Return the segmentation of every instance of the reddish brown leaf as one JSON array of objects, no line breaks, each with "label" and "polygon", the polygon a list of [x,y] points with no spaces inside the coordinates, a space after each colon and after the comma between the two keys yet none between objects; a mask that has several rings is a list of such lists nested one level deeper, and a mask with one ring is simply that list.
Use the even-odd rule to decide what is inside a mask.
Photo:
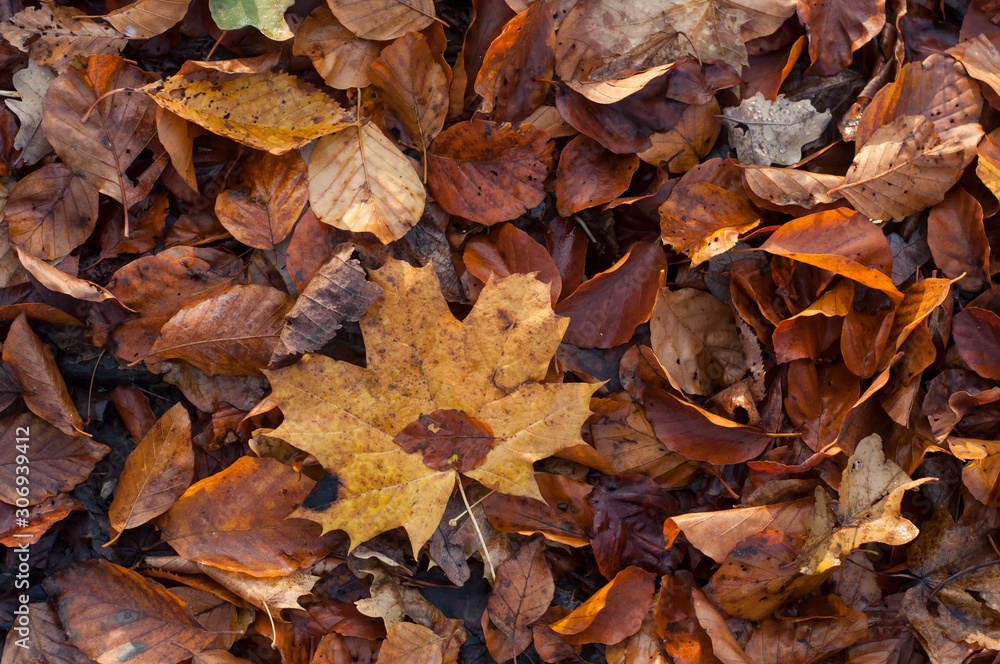
[{"label": "reddish brown leaf", "polygon": [[712,655],[712,641],[695,616],[692,593],[697,588],[692,574],[686,570],[662,577],[659,597],[654,610],[655,622],[658,634],[663,641],[663,648],[676,664],[714,664],[720,661]]},{"label": "reddish brown leaf", "polygon": [[124,530],[143,524],[167,511],[190,485],[194,475],[194,454],[191,441],[191,421],[182,403],[177,403],[160,418],[142,439],[126,460],[109,511],[112,538],[109,545],[119,538]]},{"label": "reddish brown leaf", "polygon": [[955,279],[965,274],[957,283],[960,289],[979,292],[989,281],[990,248],[983,225],[983,210],[976,199],[959,186],[950,192],[942,202],[932,207],[928,216],[928,231],[927,242],[936,264],[945,276]]},{"label": "reddish brown leaf", "polygon": [[287,313],[295,301],[288,294],[266,286],[247,285],[233,287],[221,294],[180,310],[164,324],[150,351],[147,363],[171,358],[182,359],[211,375],[259,376],[272,355]]},{"label": "reddish brown leaf", "polygon": [[494,660],[503,661],[516,657],[531,643],[532,635],[529,626],[544,614],[552,601],[555,587],[552,576],[543,556],[544,541],[540,539],[522,547],[517,556],[506,561],[497,568],[496,583],[488,601],[483,620],[492,622],[502,635],[501,639],[486,640]]},{"label": "reddish brown leaf", "polygon": [[555,306],[556,314],[570,317],[570,325],[564,337],[564,342],[585,348],[610,348],[627,342],[640,324],[648,320],[654,304],[662,272],[667,266],[665,255],[658,242],[641,241],[634,244],[623,258],[610,268],[587,281]]},{"label": "reddish brown leaf", "polygon": [[553,164],[553,144],[547,134],[531,126],[524,126],[518,129],[481,120],[457,123],[440,134],[434,142],[428,155],[428,185],[438,203],[449,213],[488,225],[512,219],[539,204],[544,198],[543,184]]},{"label": "reddish brown leaf", "polygon": [[789,418],[802,434],[802,440],[814,452],[837,440],[845,415],[856,403],[860,394],[859,379],[842,364],[817,366],[809,360],[796,360],[788,365],[787,390],[784,402]]},{"label": "reddish brown leaf", "polygon": [[30,410],[69,436],[76,436],[83,432],[84,425],[58,369],[51,349],[39,339],[28,324],[25,314],[21,312],[11,325],[2,353],[3,360],[13,371],[24,388],[23,399]]},{"label": "reddish brown leaf", "polygon": [[492,114],[495,121],[516,123],[528,117],[545,99],[551,85],[554,63],[555,32],[552,15],[546,5],[535,3],[509,21],[501,33],[489,46],[475,81],[475,89],[484,99],[481,111]]},{"label": "reddish brown leaf", "polygon": [[649,478],[638,476],[602,476],[588,496],[588,501],[594,512],[593,534],[591,543],[600,571],[607,579],[629,566],[636,566],[659,573],[667,573],[676,562],[676,552],[667,550],[662,528],[663,521],[677,513],[677,500]]},{"label": "reddish brown leaf", "polygon": [[[0,432],[11,443],[1,448],[0,457],[0,499],[12,506],[26,498],[30,505],[38,505],[50,496],[71,490],[87,478],[99,460],[108,454],[110,448],[81,435],[67,435],[31,413],[8,416],[0,421]],[[31,482],[18,481],[18,477],[26,476],[25,468],[29,468]]]},{"label": "reddish brown leaf", "polygon": [[60,619],[73,643],[99,664],[114,664],[123,660],[141,664],[159,664],[164,661],[178,661],[205,648],[216,637],[198,624],[185,603],[161,586],[126,568],[99,559],[80,563],[55,575],[45,582],[49,594],[57,596]]},{"label": "reddish brown leaf", "polygon": [[808,71],[811,75],[822,76],[833,75],[851,64],[853,53],[877,35],[885,22],[885,0],[859,0],[855,2],[843,2],[824,0],[798,0],[798,17],[809,33],[809,51],[812,64]]},{"label": "reddish brown leaf", "polygon": [[560,215],[568,217],[584,209],[612,201],[626,190],[639,163],[637,155],[617,155],[607,150],[591,138],[582,135],[573,139],[564,147],[559,160],[556,183],[557,208]]},{"label": "reddish brown leaf", "polygon": [[502,278],[516,273],[527,274],[535,273],[537,280],[550,285],[553,305],[559,299],[561,288],[561,276],[552,258],[546,250],[526,233],[511,224],[503,224],[492,229],[488,237],[477,236],[470,239],[463,254],[463,261],[468,271],[484,282],[488,282],[491,277]]},{"label": "reddish brown leaf", "polygon": [[241,243],[258,249],[271,250],[285,239],[298,219],[308,199],[306,165],[297,152],[291,151],[281,156],[258,152],[245,162],[238,186],[222,191],[215,200],[215,212],[223,226]]},{"label": "reddish brown leaf", "polygon": [[635,567],[627,567],[616,575],[614,579],[595,593],[585,602],[568,615],[549,626],[568,643],[617,643],[638,631],[648,611],[654,590],[655,575]]},{"label": "reddish brown leaf", "polygon": [[964,309],[954,317],[952,333],[958,353],[971,368],[985,378],[992,379],[1000,379],[1000,316],[988,310],[971,306]]},{"label": "reddish brown leaf", "polygon": [[96,188],[64,164],[48,164],[18,182],[11,191],[4,208],[4,215],[8,224],[11,240],[32,255],[47,260],[64,257],[88,238],[94,229],[98,210],[98,193]]},{"label": "reddish brown leaf", "polygon": [[[273,459],[242,457],[227,469],[192,485],[157,522],[165,540],[187,559],[222,569],[258,576],[274,576],[285,575],[313,562],[326,553],[326,548],[319,536],[322,528],[313,521],[286,518],[308,495],[316,483]],[[256,505],[254,510],[245,510],[247,504]]]}]

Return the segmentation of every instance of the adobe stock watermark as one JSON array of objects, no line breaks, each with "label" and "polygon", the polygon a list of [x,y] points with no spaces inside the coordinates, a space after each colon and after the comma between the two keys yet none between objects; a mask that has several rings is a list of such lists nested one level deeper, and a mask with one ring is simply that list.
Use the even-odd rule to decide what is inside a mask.
[{"label": "adobe stock watermark", "polygon": [[[14,612],[13,629],[17,637],[14,645],[27,649],[30,635],[29,604],[29,594],[30,544],[24,541],[13,549],[18,561],[15,577],[15,589],[22,591],[18,596],[18,605]],[[15,523],[18,528],[25,529],[29,524],[29,471],[30,427],[22,426],[15,429],[15,443],[18,454],[15,460],[15,480],[17,497],[16,502]],[[12,537],[22,539],[30,539],[32,535],[26,532],[17,532]]]}]

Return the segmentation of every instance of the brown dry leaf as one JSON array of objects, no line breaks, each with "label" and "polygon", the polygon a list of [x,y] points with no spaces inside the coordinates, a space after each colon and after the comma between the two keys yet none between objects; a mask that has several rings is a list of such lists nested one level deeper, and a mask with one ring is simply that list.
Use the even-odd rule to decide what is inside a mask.
[{"label": "brown dry leaf", "polygon": [[[27,165],[32,165],[53,151],[41,128],[43,101],[49,85],[55,76],[50,68],[36,64],[34,60],[29,60],[28,66],[13,73],[12,80],[15,88],[20,94],[20,100],[9,99],[4,102],[18,117],[21,125],[14,140],[14,147],[21,151],[21,161]],[[0,33],[4,28],[0,27]]]},{"label": "brown dry leaf", "polygon": [[860,214],[846,208],[839,208],[802,217],[782,225],[760,248],[765,251],[824,269],[884,292],[895,301],[902,301],[902,294],[897,290],[890,277],[892,256],[888,241],[880,229]]},{"label": "brown dry leaf", "polygon": [[2,359],[14,372],[24,389],[23,399],[30,410],[69,436],[86,435],[83,431],[83,421],[75,406],[57,366],[51,349],[38,338],[29,325],[25,314],[21,313],[12,323],[2,350]]},{"label": "brown dry leaf", "polygon": [[995,197],[1000,198],[1000,127],[986,135],[977,147],[978,158],[976,168],[976,174],[987,188],[993,193]]},{"label": "brown dry leaf", "polygon": [[947,192],[957,181],[962,171],[976,155],[975,149],[984,133],[976,122],[964,124],[944,142],[936,133],[932,122],[922,115],[907,115],[899,117],[874,132],[855,157],[842,185],[828,192],[844,196],[861,212],[873,219],[898,220],[943,200]]},{"label": "brown dry leaf", "polygon": [[724,664],[757,664],[754,660],[748,657],[733,635],[726,621],[702,590],[695,587],[692,591],[692,600],[695,616],[709,637],[715,657]]},{"label": "brown dry leaf", "polygon": [[491,655],[498,661],[506,661],[519,655],[532,641],[532,632],[528,627],[544,614],[552,601],[555,587],[552,575],[545,561],[544,552],[544,539],[536,539],[533,543],[523,546],[516,557],[509,559],[498,567],[496,582],[487,604],[483,618],[484,624],[488,619],[501,634],[501,638],[487,641]]},{"label": "brown dry leaf", "polygon": [[956,315],[953,320],[952,337],[958,354],[966,364],[984,378],[993,379],[1000,378],[1000,317],[992,311],[980,307],[968,306]]},{"label": "brown dry leaf", "polygon": [[626,393],[617,393],[594,404],[595,415],[589,422],[590,435],[598,452],[610,462],[619,475],[642,475],[650,478],[663,488],[676,488],[687,484],[697,471],[697,466],[681,455],[671,451],[657,438],[640,405]]},{"label": "brown dry leaf", "polygon": [[962,470],[962,482],[977,500],[990,507],[1000,507],[1000,442],[991,440],[982,440],[950,436],[947,440],[949,449],[958,458],[968,462]]},{"label": "brown dry leaf", "polygon": [[683,533],[689,542],[703,553],[719,563],[723,562],[738,543],[748,536],[767,530],[781,531],[792,534],[805,534],[803,520],[814,511],[814,500],[810,497],[784,503],[711,512],[703,512],[673,516],[664,523],[664,533],[669,545],[673,543],[678,535]]},{"label": "brown dry leaf", "polygon": [[936,479],[926,478],[911,481],[899,466],[884,456],[881,437],[873,433],[857,444],[854,454],[850,457],[840,485],[839,499],[835,512],[823,487],[817,487],[815,511],[805,522],[807,537],[799,563],[801,571],[805,574],[818,574],[841,564],[841,559],[868,542],[879,542],[894,545],[906,544],[918,535],[918,528],[900,514],[901,502],[905,491]]},{"label": "brown dry leaf", "polygon": [[320,220],[334,227],[354,232],[371,232],[382,242],[388,243],[403,237],[419,220],[424,210],[425,192],[418,175],[405,155],[372,123],[353,125],[335,135],[322,138],[315,146],[309,160],[309,197],[311,208]]},{"label": "brown dry leaf", "polygon": [[[664,643],[657,633],[657,629],[653,612],[649,612],[644,619],[640,630],[623,641],[606,647],[606,657],[608,664],[668,664],[664,651]],[[674,658],[672,664],[690,664],[682,659]],[[654,597],[654,605],[658,604],[662,591]]]},{"label": "brown dry leaf", "polygon": [[[150,191],[166,164],[165,154],[155,141],[156,132],[154,106],[146,100],[131,93],[121,93],[98,99],[112,90],[123,88],[138,88],[159,78],[126,63],[123,58],[109,55],[98,55],[90,58],[85,69],[68,68],[49,85],[45,100],[42,124],[46,137],[63,161],[104,193],[128,207],[142,200]],[[130,178],[126,171],[137,157],[148,148],[154,149],[154,160],[142,173]]]},{"label": "brown dry leaf", "polygon": [[417,149],[424,151],[442,130],[448,109],[448,78],[425,37],[418,33],[410,32],[382,50],[380,55],[372,61],[370,74],[373,84],[382,94],[382,99],[400,120]]},{"label": "brown dry leaf", "polygon": [[337,19],[348,29],[359,37],[372,40],[392,40],[401,37],[408,31],[419,31],[432,24],[436,18],[433,0],[332,0],[329,5]]},{"label": "brown dry leaf", "polygon": [[[946,515],[933,520],[921,535],[907,550],[907,566],[918,575],[921,582],[907,590],[902,602],[901,614],[905,616],[930,655],[940,662],[958,663],[974,649],[1000,650],[1000,641],[997,637],[1000,620],[995,599],[1000,589],[993,562],[996,558],[982,522],[958,527]],[[935,588],[938,593],[931,599],[930,594]]]},{"label": "brown dry leaf", "polygon": [[844,363],[828,364],[818,364],[807,358],[793,360],[788,364],[786,393],[784,399],[784,406],[789,419],[802,436],[801,440],[811,451],[818,452],[837,440],[847,415],[858,403],[861,392],[859,378],[848,369]]},{"label": "brown dry leaf", "polygon": [[182,309],[172,316],[162,327],[146,358],[147,363],[171,359],[183,359],[210,375],[258,376],[271,358],[287,313],[296,301],[291,296],[268,286],[246,285],[232,287],[225,292]]},{"label": "brown dry leaf", "polygon": [[630,566],[618,573],[611,581],[565,617],[551,624],[550,628],[570,644],[601,643],[608,644],[617,643],[640,630],[643,619],[647,614],[654,592],[655,574]]},{"label": "brown dry leaf", "polygon": [[597,386],[530,383],[542,379],[567,325],[553,314],[547,287],[529,276],[516,275],[486,285],[470,315],[461,324],[450,314],[430,266],[417,269],[392,259],[371,277],[386,293],[360,320],[367,349],[367,369],[309,354],[294,366],[267,372],[285,419],[274,435],[315,456],[326,469],[335,469],[340,482],[337,501],[323,510],[301,508],[294,514],[324,523],[324,530],[343,529],[350,534],[352,549],[377,534],[403,525],[416,554],[437,527],[460,473],[502,493],[541,499],[530,464],[580,442],[580,427],[589,414],[589,398]]},{"label": "brown dry leaf", "polygon": [[384,46],[381,42],[358,38],[335,18],[328,5],[323,4],[312,11],[296,31],[292,54],[308,56],[316,69],[330,87],[341,89],[364,87],[370,84],[369,65],[379,54]]},{"label": "brown dry leaf", "polygon": [[6,40],[22,51],[27,51],[32,61],[39,65],[50,65],[60,71],[78,55],[117,54],[127,45],[128,38],[112,28],[85,17],[85,13],[71,6],[61,6],[54,3],[43,3],[40,7],[23,9],[0,25],[0,32]]},{"label": "brown dry leaf", "polygon": [[194,138],[202,134],[202,129],[166,109],[156,107],[156,118],[157,136],[170,158],[171,164],[178,173],[183,177],[184,181],[194,192],[198,192],[198,186],[193,158]]},{"label": "brown dry leaf", "polygon": [[64,294],[79,300],[97,303],[108,301],[113,301],[131,311],[128,307],[124,305],[108,290],[91,282],[70,275],[38,259],[15,246],[17,258],[25,269],[46,288],[52,291]]},{"label": "brown dry leaf", "polygon": [[710,153],[716,142],[722,126],[717,116],[722,113],[717,101],[714,99],[708,103],[697,105],[691,105],[684,109],[680,119],[675,126],[664,132],[657,132],[650,135],[651,147],[637,154],[642,160],[655,166],[662,166],[673,174],[684,173],[697,165]]},{"label": "brown dry leaf", "polygon": [[832,2],[821,0],[798,0],[798,19],[807,29],[809,36],[809,49],[811,64],[808,73],[815,76],[829,76],[839,72],[852,63],[853,53],[879,34],[886,21],[885,0],[836,1]]},{"label": "brown dry leaf", "polygon": [[553,164],[554,145],[549,136],[533,126],[523,124],[519,129],[482,120],[473,120],[456,124],[440,134],[434,142],[428,155],[428,187],[438,203],[449,213],[488,225],[513,219],[541,203],[545,197],[543,184]]},{"label": "brown dry leaf", "polygon": [[571,318],[564,342],[583,348],[610,348],[628,342],[638,326],[649,319],[660,283],[662,273],[667,267],[666,258],[659,242],[643,240],[635,243],[624,257],[611,267],[585,282],[557,305],[555,313]]},{"label": "brown dry leaf", "polygon": [[33,602],[27,605],[26,622],[22,627],[27,629],[27,634],[22,641],[16,629],[12,629],[4,647],[3,661],[9,664],[33,664],[33,657],[46,658],[41,661],[62,664],[89,664],[93,661],[80,650],[71,644],[60,622],[55,609],[50,603],[46,602]]},{"label": "brown dry leaf", "polygon": [[238,185],[219,192],[214,208],[220,223],[239,241],[248,246],[269,251],[285,239],[300,216],[308,200],[306,165],[298,153],[293,151],[279,156],[258,152],[245,162]]},{"label": "brown dry leaf", "polygon": [[984,33],[980,33],[973,39],[963,42],[948,50],[948,53],[960,61],[971,77],[987,85],[996,93],[1000,94],[1000,76],[998,72],[1000,68],[1000,54]]},{"label": "brown dry leaf", "polygon": [[[308,495],[316,483],[291,468],[271,459],[244,456],[224,470],[192,485],[157,522],[163,533],[163,539],[188,560],[224,570],[260,577],[285,576],[316,561],[326,553],[327,548],[319,536],[319,527],[310,521],[286,518]],[[247,510],[246,505],[254,505],[254,509]]]},{"label": "brown dry leaf", "polygon": [[515,274],[535,274],[538,280],[550,286],[553,305],[558,301],[562,289],[560,273],[552,257],[545,248],[529,235],[512,224],[504,223],[491,229],[488,239],[481,236],[472,237],[466,244],[462,259],[468,271],[483,282],[489,282],[491,278],[502,278]]},{"label": "brown dry leaf", "polygon": [[210,565],[198,563],[198,567],[207,575],[224,587],[254,606],[267,610],[294,609],[302,609],[299,598],[310,593],[314,585],[320,578],[301,569],[292,571],[286,575],[259,577],[241,572],[218,568]]},{"label": "brown dry leaf", "polygon": [[[0,432],[12,442],[3,448],[0,458],[0,499],[12,506],[26,498],[30,505],[38,505],[50,496],[71,490],[87,478],[99,460],[108,454],[110,448],[81,435],[67,435],[31,413],[8,416],[0,421]],[[25,485],[16,482],[17,468],[26,466],[25,455],[30,460],[31,482]],[[22,486],[28,486],[26,495],[22,496],[17,490]]]},{"label": "brown dry leaf", "polygon": [[47,579],[45,584],[48,594],[57,598],[60,619],[74,645],[100,664],[116,664],[127,661],[137,664],[161,664],[165,662],[177,662],[205,648],[217,636],[198,625],[185,603],[161,586],[130,570],[100,559],[79,563]]},{"label": "brown dry leaf", "polygon": [[842,176],[785,168],[761,167],[752,167],[744,170],[745,183],[753,194],[778,206],[798,206],[807,210],[820,204],[832,203],[840,198],[829,194],[830,189],[840,186],[843,182]]},{"label": "brown dry leaf", "polygon": [[554,51],[556,40],[552,15],[544,3],[535,3],[512,19],[505,25],[502,33],[489,46],[475,82],[475,89],[483,98],[481,112],[493,113],[493,119],[500,122],[519,122],[530,116],[544,101],[550,89],[555,60]]},{"label": "brown dry leaf", "polygon": [[731,249],[739,240],[740,235],[756,227],[760,222],[760,217],[745,195],[730,190],[709,182],[696,181],[689,184],[682,182],[671,193],[670,197],[659,207],[661,240],[676,251],[686,253],[694,267]]},{"label": "brown dry leaf", "polygon": [[582,210],[612,201],[627,190],[640,159],[635,155],[617,155],[609,151],[591,138],[581,135],[572,139],[562,150],[557,170],[556,187],[557,209],[561,216],[568,217]]},{"label": "brown dry leaf", "polygon": [[762,622],[754,632],[745,648],[747,655],[757,664],[815,664],[860,640],[868,632],[868,617],[862,612],[847,606],[836,594],[823,597],[814,597],[799,605],[794,617],[779,616]]},{"label": "brown dry leaf", "polygon": [[357,260],[350,258],[355,246],[345,243],[337,248],[329,259],[313,277],[286,315],[286,324],[282,329],[275,352],[276,356],[305,353],[318,350],[332,338],[344,321],[356,321],[383,292],[378,286],[366,280],[366,275]]},{"label": "brown dry leaf", "polygon": [[26,543],[35,545],[51,527],[66,518],[71,512],[85,509],[81,502],[66,493],[61,493],[47,499],[38,505],[28,508],[27,526],[19,526],[15,519],[16,509],[5,504],[0,505],[0,544],[12,548]]},{"label": "brown dry leaf", "polygon": [[736,150],[740,163],[769,166],[773,163],[786,166],[794,164],[802,160],[802,147],[819,138],[832,117],[830,111],[817,112],[809,100],[791,102],[781,94],[773,103],[767,99],[759,92],[752,97],[743,100],[738,107],[723,109],[722,117],[729,130],[730,143]]},{"label": "brown dry leaf", "polygon": [[183,19],[187,11],[191,0],[136,0],[102,17],[123,35],[130,39],[148,39],[165,32]]},{"label": "brown dry leaf", "polygon": [[57,163],[44,166],[21,180],[12,188],[2,212],[8,224],[11,240],[29,254],[44,260],[61,259],[87,240],[96,225],[98,210],[98,189],[64,164]]},{"label": "brown dry leaf", "polygon": [[803,597],[819,587],[825,579],[825,575],[803,575],[794,564],[800,553],[805,538],[802,534],[768,530],[762,530],[739,541],[713,575],[708,594],[718,606],[729,615],[752,620],[763,620],[789,601]]},{"label": "brown dry leaf", "polygon": [[711,657],[712,645],[707,633],[697,620],[695,613],[692,593],[697,591],[697,585],[691,573],[685,570],[662,577],[659,595],[656,599],[653,615],[657,635],[662,641],[662,648],[675,664],[702,664],[706,661],[717,662]]},{"label": "brown dry leaf", "polygon": [[129,362],[140,360],[149,352],[163,325],[182,309],[225,292],[229,288],[230,278],[216,272],[206,260],[193,256],[179,258],[161,253],[136,259],[116,272],[107,286],[127,306],[139,311],[141,315],[139,319],[126,321],[112,333],[116,346],[116,355]]},{"label": "brown dry leaf", "polygon": [[921,62],[910,62],[901,68],[895,80],[878,91],[865,109],[858,123],[855,141],[857,153],[867,144],[875,131],[901,117],[909,115],[922,115],[932,122],[934,130],[942,144],[961,138],[978,122],[983,109],[983,100],[977,84],[967,76],[963,67],[953,59],[939,53],[934,53]]},{"label": "brown dry leaf", "polygon": [[664,368],[684,391],[690,394],[709,395],[736,382],[747,372],[742,342],[730,308],[709,293],[693,289],[671,290],[665,287],[659,290],[650,321],[651,347]]},{"label": "brown dry leaf", "polygon": [[943,201],[931,208],[928,217],[928,232],[927,241],[935,263],[946,277],[958,279],[957,284],[963,290],[977,292],[989,284],[990,248],[983,225],[983,209],[977,200],[963,188],[959,187],[949,192]]},{"label": "brown dry leaf", "polygon": [[194,476],[194,454],[191,442],[191,421],[182,403],[177,403],[161,417],[126,459],[109,512],[112,539],[104,546],[114,543],[124,530],[143,524],[167,511],[189,486]]},{"label": "brown dry leaf", "polygon": [[302,146],[313,140],[345,128],[344,111],[331,97],[314,89],[293,76],[277,73],[229,73],[212,69],[197,69],[185,74],[179,74],[141,89],[154,102],[163,108],[210,131],[251,147],[279,155]]}]

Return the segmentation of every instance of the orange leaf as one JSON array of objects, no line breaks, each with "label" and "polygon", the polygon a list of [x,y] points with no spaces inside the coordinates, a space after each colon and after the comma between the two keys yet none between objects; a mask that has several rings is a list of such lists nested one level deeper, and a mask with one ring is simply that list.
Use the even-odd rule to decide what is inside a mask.
[{"label": "orange leaf", "polygon": [[598,591],[566,617],[550,625],[551,629],[562,636],[565,641],[572,644],[599,643],[610,644],[619,642],[638,631],[648,611],[653,594],[656,575],[636,567],[627,567],[617,574],[614,579]]}]

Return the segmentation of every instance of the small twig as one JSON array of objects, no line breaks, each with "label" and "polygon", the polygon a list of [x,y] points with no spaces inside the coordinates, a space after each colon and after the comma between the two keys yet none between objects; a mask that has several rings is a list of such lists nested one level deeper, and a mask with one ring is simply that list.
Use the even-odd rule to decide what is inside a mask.
[{"label": "small twig", "polygon": [[85,425],[90,425],[91,405],[94,382],[99,365],[100,362],[107,349],[103,348],[96,362],[92,373],[88,391],[87,416]]},{"label": "small twig", "polygon": [[214,53],[220,44],[227,34],[228,30],[222,32],[207,55],[205,59],[206,61],[210,61]]},{"label": "small twig", "polygon": [[461,496],[482,546],[482,551],[490,573],[491,579],[495,584],[496,578],[496,573],[483,535],[479,525],[473,514],[462,485],[461,478],[458,478],[458,487]]},{"label": "small twig", "polygon": [[[469,514],[471,517],[471,512],[469,510],[465,510],[457,515],[453,518],[448,521],[449,526],[453,527],[457,526],[459,519],[463,517],[465,514]],[[477,506],[487,498],[495,492],[491,490],[489,492],[472,504],[473,508]]]},{"label": "small twig", "polygon": [[598,244],[596,239],[587,225],[578,215],[574,215],[573,218],[582,228],[585,233],[588,237],[594,244]]},{"label": "small twig", "polygon": [[962,570],[950,576],[936,586],[928,596],[926,602],[930,602],[943,587],[952,581],[956,579],[986,567],[1000,564],[1000,559],[999,559],[973,565]]}]

